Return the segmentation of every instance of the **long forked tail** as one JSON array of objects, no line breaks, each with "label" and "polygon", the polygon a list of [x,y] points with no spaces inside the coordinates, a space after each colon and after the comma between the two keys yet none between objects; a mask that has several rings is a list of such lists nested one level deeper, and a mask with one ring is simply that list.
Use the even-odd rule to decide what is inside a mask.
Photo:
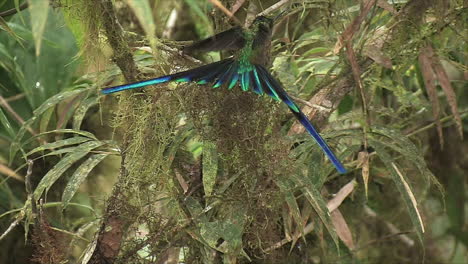
[{"label": "long forked tail", "polygon": [[325,141],[316,130],[309,120],[295,103],[294,103],[280,84],[263,66],[259,65],[255,65],[256,69],[259,73],[261,82],[264,90],[269,89],[269,92],[267,92],[270,96],[278,98],[286,104],[287,104],[290,110],[301,124],[303,125],[308,132],[314,139],[329,159],[333,164],[339,173],[346,173],[346,170],[343,165],[335,155],[329,147]]},{"label": "long forked tail", "polygon": [[207,79],[207,83],[214,80],[218,75],[226,71],[226,67],[234,63],[234,60],[230,59],[220,61],[216,62],[196,68],[189,70],[159,77],[142,81],[127,84],[111,87],[105,88],[100,91],[104,94],[109,94],[126,90],[139,88],[151,85],[155,85],[172,81],[179,82],[183,82],[194,81],[203,79]]},{"label": "long forked tail", "polygon": [[212,83],[214,88],[224,85],[231,89],[239,82],[242,90],[245,91],[251,90],[260,95],[265,93],[276,100],[280,100],[286,104],[294,115],[318,144],[329,159],[333,164],[339,173],[346,173],[346,170],[330,148],[314,127],[296,104],[291,99],[278,81],[261,65],[246,63],[241,63],[231,58],[230,58],[185,71],[138,82],[111,87],[101,90],[101,93],[108,94],[130,89],[140,88],[145,86],[158,84],[172,81],[177,82],[195,82],[198,84],[207,84]]}]

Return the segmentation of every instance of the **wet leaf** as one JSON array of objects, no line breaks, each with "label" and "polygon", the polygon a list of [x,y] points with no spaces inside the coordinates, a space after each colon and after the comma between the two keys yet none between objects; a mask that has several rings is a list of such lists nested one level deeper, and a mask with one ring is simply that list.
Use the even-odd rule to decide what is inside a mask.
[{"label": "wet leaf", "polygon": [[0,109],[0,124],[4,125],[3,126],[11,137],[11,138],[15,138],[16,134],[8,119],[4,113],[1,107]]},{"label": "wet leaf", "polygon": [[75,151],[72,152],[66,155],[50,170],[46,174],[41,180],[37,186],[34,192],[34,198],[37,200],[42,196],[43,192],[49,190],[51,187],[63,174],[68,169],[79,160],[88,154],[92,150],[104,144],[104,142],[96,141],[90,141],[92,142],[87,142],[75,147]]},{"label": "wet leaf", "polygon": [[[87,90],[88,89],[77,89],[77,90],[62,92],[53,96],[48,99],[40,106],[33,112],[33,117],[26,121],[19,130],[14,140],[11,145],[10,150],[10,162],[12,162],[21,147],[21,142],[25,133],[26,133],[28,127],[32,126],[37,119],[46,111],[50,108],[58,104],[64,100],[71,97],[75,96]],[[92,135],[89,131],[88,133]]]},{"label": "wet leaf", "polygon": [[53,149],[60,148],[65,146],[79,144],[88,141],[92,140],[91,139],[87,137],[74,137],[66,139],[57,141],[50,143],[45,144],[38,147],[32,150],[25,155],[29,156],[37,152],[43,151],[49,149]]},{"label": "wet leaf", "polygon": [[71,177],[65,188],[65,189],[62,195],[62,211],[68,206],[68,204],[75,194],[79,187],[85,180],[88,176],[92,169],[101,162],[101,161],[110,154],[96,154],[91,156],[84,162],[80,165]]},{"label": "wet leaf", "polygon": [[98,104],[99,100],[98,97],[91,97],[86,99],[85,99],[75,111],[73,115],[73,129],[78,130],[80,130],[81,125],[84,118],[86,114],[89,109],[90,108]]}]

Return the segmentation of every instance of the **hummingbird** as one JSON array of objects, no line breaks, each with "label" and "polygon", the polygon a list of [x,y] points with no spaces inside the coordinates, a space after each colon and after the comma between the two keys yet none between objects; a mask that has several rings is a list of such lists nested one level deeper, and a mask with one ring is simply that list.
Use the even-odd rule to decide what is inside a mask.
[{"label": "hummingbird", "polygon": [[251,90],[258,95],[266,94],[275,100],[284,102],[291,112],[304,127],[317,143],[339,173],[347,173],[345,168],[296,103],[290,97],[279,82],[269,72],[266,68],[269,64],[272,33],[274,19],[263,16],[257,16],[248,29],[237,26],[197,42],[182,49],[183,53],[190,53],[196,51],[204,52],[215,51],[234,51],[234,56],[189,70],[137,82],[101,89],[102,94],[107,94],[169,82],[194,82],[200,85],[210,84],[214,89],[224,85],[230,90],[238,84],[243,91]]}]

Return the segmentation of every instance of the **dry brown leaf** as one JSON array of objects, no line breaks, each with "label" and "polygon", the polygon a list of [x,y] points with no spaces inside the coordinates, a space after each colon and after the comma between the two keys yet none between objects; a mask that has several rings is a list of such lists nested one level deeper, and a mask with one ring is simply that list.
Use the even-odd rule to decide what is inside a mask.
[{"label": "dry brown leaf", "polygon": [[333,198],[327,203],[327,207],[330,212],[332,212],[339,207],[344,200],[354,189],[356,184],[356,180],[352,180],[352,181],[343,186]]},{"label": "dry brown leaf", "polygon": [[435,83],[436,79],[435,74],[432,67],[432,60],[433,52],[432,47],[429,45],[421,49],[419,56],[419,62],[424,82],[432,107],[433,117],[434,117],[441,147],[443,148],[444,142],[441,122],[440,121],[440,105],[438,100],[436,88]]},{"label": "dry brown leaf", "polygon": [[359,89],[362,89],[362,82],[360,77],[361,73],[359,65],[356,58],[354,50],[352,46],[351,42],[347,42],[346,47],[346,53],[349,61],[351,65],[352,72],[353,74],[354,80]]},{"label": "dry brown leaf", "polygon": [[375,4],[377,0],[367,0],[364,4],[360,13],[346,29],[338,39],[337,43],[336,43],[333,51],[335,55],[336,53],[337,55],[344,45],[352,39],[354,35],[360,28],[360,26],[365,18],[367,16],[371,9]]},{"label": "dry brown leaf", "polygon": [[392,63],[391,59],[382,52],[382,50],[377,47],[373,45],[368,45],[370,46],[366,46],[364,50],[364,54],[370,58],[378,64],[388,69],[392,69]]},{"label": "dry brown leaf", "polygon": [[368,194],[368,187],[369,173],[370,175],[369,168],[369,153],[366,151],[360,151],[358,155],[358,162],[359,164],[362,168],[362,176],[365,189],[365,194],[367,200]]},{"label": "dry brown leaf", "polygon": [[417,214],[418,220],[423,234],[425,231],[425,230],[422,218],[417,207],[417,202],[411,189],[398,168],[395,164],[395,163],[392,162],[392,165],[395,170],[399,176],[401,181],[403,182],[405,189],[409,196],[412,204]]},{"label": "dry brown leaf", "polygon": [[336,230],[336,232],[339,237],[348,248],[352,250],[355,247],[353,239],[352,234],[346,221],[340,211],[341,210],[335,210],[331,213],[331,217],[332,223]]},{"label": "dry brown leaf", "polygon": [[450,106],[452,114],[454,115],[455,121],[460,137],[463,138],[463,133],[462,120],[460,114],[458,110],[456,96],[455,92],[451,84],[447,74],[442,65],[439,58],[435,54],[433,57],[433,66],[437,79],[445,94],[447,98],[448,103]]},{"label": "dry brown leaf", "polygon": [[385,0],[378,0],[376,5],[383,9],[394,15],[398,14],[397,13],[397,10],[389,3]]}]

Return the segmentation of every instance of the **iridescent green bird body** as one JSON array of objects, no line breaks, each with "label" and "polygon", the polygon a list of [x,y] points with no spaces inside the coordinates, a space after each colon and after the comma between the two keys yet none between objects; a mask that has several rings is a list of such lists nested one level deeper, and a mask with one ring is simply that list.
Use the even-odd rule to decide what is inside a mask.
[{"label": "iridescent green bird body", "polygon": [[202,51],[202,52],[227,50],[237,51],[234,56],[226,59],[189,70],[155,78],[143,81],[106,88],[101,93],[108,94],[125,90],[163,83],[171,81],[178,82],[195,82],[202,85],[213,83],[213,88],[217,88],[225,85],[229,90],[234,88],[238,83],[243,91],[247,91],[251,90],[260,95],[265,93],[274,99],[285,103],[293,114],[315,140],[329,159],[340,173],[345,173],[346,169],[344,167],[314,127],[300,109],[288,95],[279,82],[270,74],[266,68],[270,62],[270,48],[273,24],[273,20],[263,16],[259,16],[253,22],[249,29],[243,29],[239,27],[235,27],[188,46],[182,50],[186,53],[190,53],[194,51]]}]

